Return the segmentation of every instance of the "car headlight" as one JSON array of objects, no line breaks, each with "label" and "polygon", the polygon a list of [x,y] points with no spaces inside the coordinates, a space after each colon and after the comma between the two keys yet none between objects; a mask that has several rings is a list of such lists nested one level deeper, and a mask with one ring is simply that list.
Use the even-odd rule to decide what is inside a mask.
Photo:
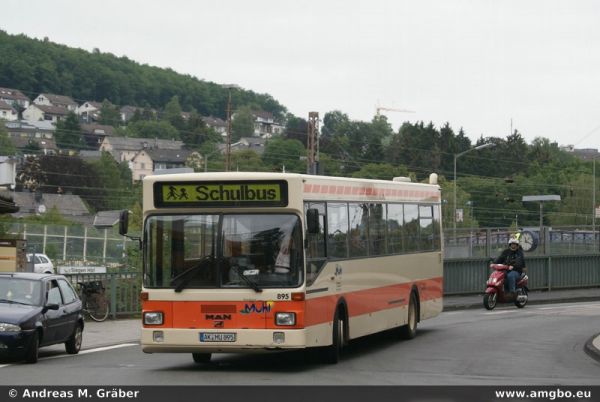
[{"label": "car headlight", "polygon": [[144,315],[143,323],[146,325],[162,325],[163,323],[163,313],[161,312],[145,312]]},{"label": "car headlight", "polygon": [[292,312],[279,312],[281,313],[276,313],[275,320],[276,325],[287,326],[291,326],[295,325],[296,321],[296,314]]},{"label": "car headlight", "polygon": [[19,332],[21,331],[21,327],[20,326],[8,323],[0,323],[0,332]]}]

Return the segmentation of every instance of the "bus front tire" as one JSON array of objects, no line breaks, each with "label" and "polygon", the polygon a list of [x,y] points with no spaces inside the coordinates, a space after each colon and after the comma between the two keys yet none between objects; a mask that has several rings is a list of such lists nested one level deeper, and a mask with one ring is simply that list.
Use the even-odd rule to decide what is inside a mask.
[{"label": "bus front tire", "polygon": [[415,293],[413,292],[410,297],[408,308],[408,313],[407,324],[400,327],[399,330],[399,334],[402,339],[413,339],[416,335],[418,322],[417,313],[417,303]]},{"label": "bus front tire", "polygon": [[211,353],[192,353],[192,356],[195,363],[206,363],[210,362],[211,358]]}]

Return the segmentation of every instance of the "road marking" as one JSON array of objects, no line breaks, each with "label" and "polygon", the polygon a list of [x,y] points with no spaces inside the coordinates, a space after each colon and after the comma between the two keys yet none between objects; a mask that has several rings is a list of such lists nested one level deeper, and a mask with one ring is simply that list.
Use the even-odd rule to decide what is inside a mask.
[{"label": "road marking", "polygon": [[485,315],[494,315],[505,314],[512,313],[517,310],[502,310],[502,311],[484,312]]},{"label": "road marking", "polygon": [[[109,346],[83,350],[76,354],[64,354],[58,355],[39,358],[39,361],[71,357],[74,357],[78,355],[83,355],[93,353],[100,352],[108,350],[121,348],[133,346],[138,346],[140,343],[124,343],[126,344],[121,344]],[[5,364],[0,366],[0,368],[7,367],[15,364]]]},{"label": "road marking", "polygon": [[[126,347],[140,345],[136,343],[124,343],[126,344],[121,344],[109,346],[83,350],[78,353],[78,355],[82,355],[104,351],[108,350],[121,348]],[[41,358],[40,360],[47,360],[61,358],[77,356],[76,355],[62,354],[58,355]]]}]

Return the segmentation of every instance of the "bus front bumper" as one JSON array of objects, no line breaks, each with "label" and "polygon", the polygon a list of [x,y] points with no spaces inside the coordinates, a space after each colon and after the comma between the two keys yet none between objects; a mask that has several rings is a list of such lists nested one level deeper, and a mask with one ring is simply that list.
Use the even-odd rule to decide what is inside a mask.
[{"label": "bus front bumper", "polygon": [[[227,330],[195,329],[177,329],[156,327],[158,328],[142,328],[141,345],[144,353],[230,353],[273,350],[301,349],[306,347],[306,329],[237,329]],[[218,340],[221,338],[228,339],[228,341]]]}]

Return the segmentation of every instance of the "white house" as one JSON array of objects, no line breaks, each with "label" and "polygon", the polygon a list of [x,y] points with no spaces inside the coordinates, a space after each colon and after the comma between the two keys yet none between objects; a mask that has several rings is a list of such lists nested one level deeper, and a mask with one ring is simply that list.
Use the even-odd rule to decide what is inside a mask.
[{"label": "white house", "polygon": [[24,95],[21,91],[15,89],[7,88],[0,88],[0,101],[3,101],[8,104],[12,106],[16,104],[17,105],[23,108],[27,108],[30,104],[30,101],[28,97]]},{"label": "white house", "polygon": [[158,149],[181,150],[183,147],[183,142],[181,141],[145,138],[113,137],[108,136],[103,139],[99,150],[109,152],[117,162],[127,161],[131,161],[139,151],[147,149]]},{"label": "white house", "polygon": [[49,121],[20,121],[16,121],[6,122],[5,125],[9,137],[14,144],[19,149],[23,149],[32,144],[36,144],[42,154],[55,154],[58,150],[55,143],[54,134],[56,127]]},{"label": "white house", "polygon": [[130,162],[130,167],[132,171],[132,177],[133,181],[138,181],[158,170],[181,168],[185,167],[187,159],[192,155],[198,160],[202,158],[196,151],[182,150],[184,149],[176,150],[145,149],[138,152]]},{"label": "white house", "polygon": [[11,106],[7,103],[3,102],[0,102],[0,119],[2,119],[8,121],[13,121],[18,120],[18,112]]},{"label": "white house", "polygon": [[226,136],[227,128],[227,122],[219,118],[213,117],[214,116],[211,116],[207,117],[202,117],[203,122],[209,127],[216,131],[217,133],[223,135],[221,136]]},{"label": "white house", "polygon": [[56,124],[60,120],[65,119],[69,112],[70,111],[65,108],[57,106],[49,106],[45,105],[31,104],[28,108],[23,111],[23,119],[29,121],[50,121]]},{"label": "white house", "polygon": [[262,112],[254,112],[253,114],[255,119],[254,126],[254,135],[259,136],[263,138],[271,138],[273,135],[282,134],[285,128],[285,127],[275,121],[274,117],[272,113],[268,112],[260,111]]},{"label": "white house", "polygon": [[42,93],[32,102],[37,105],[52,106],[65,108],[69,111],[75,112],[78,108],[78,104],[70,97],[61,95],[49,94]]},{"label": "white house", "polygon": [[85,122],[90,123],[97,120],[100,113],[101,107],[102,109],[102,104],[98,102],[92,101],[87,101],[81,105],[76,109],[75,113],[80,116],[80,119]]}]

